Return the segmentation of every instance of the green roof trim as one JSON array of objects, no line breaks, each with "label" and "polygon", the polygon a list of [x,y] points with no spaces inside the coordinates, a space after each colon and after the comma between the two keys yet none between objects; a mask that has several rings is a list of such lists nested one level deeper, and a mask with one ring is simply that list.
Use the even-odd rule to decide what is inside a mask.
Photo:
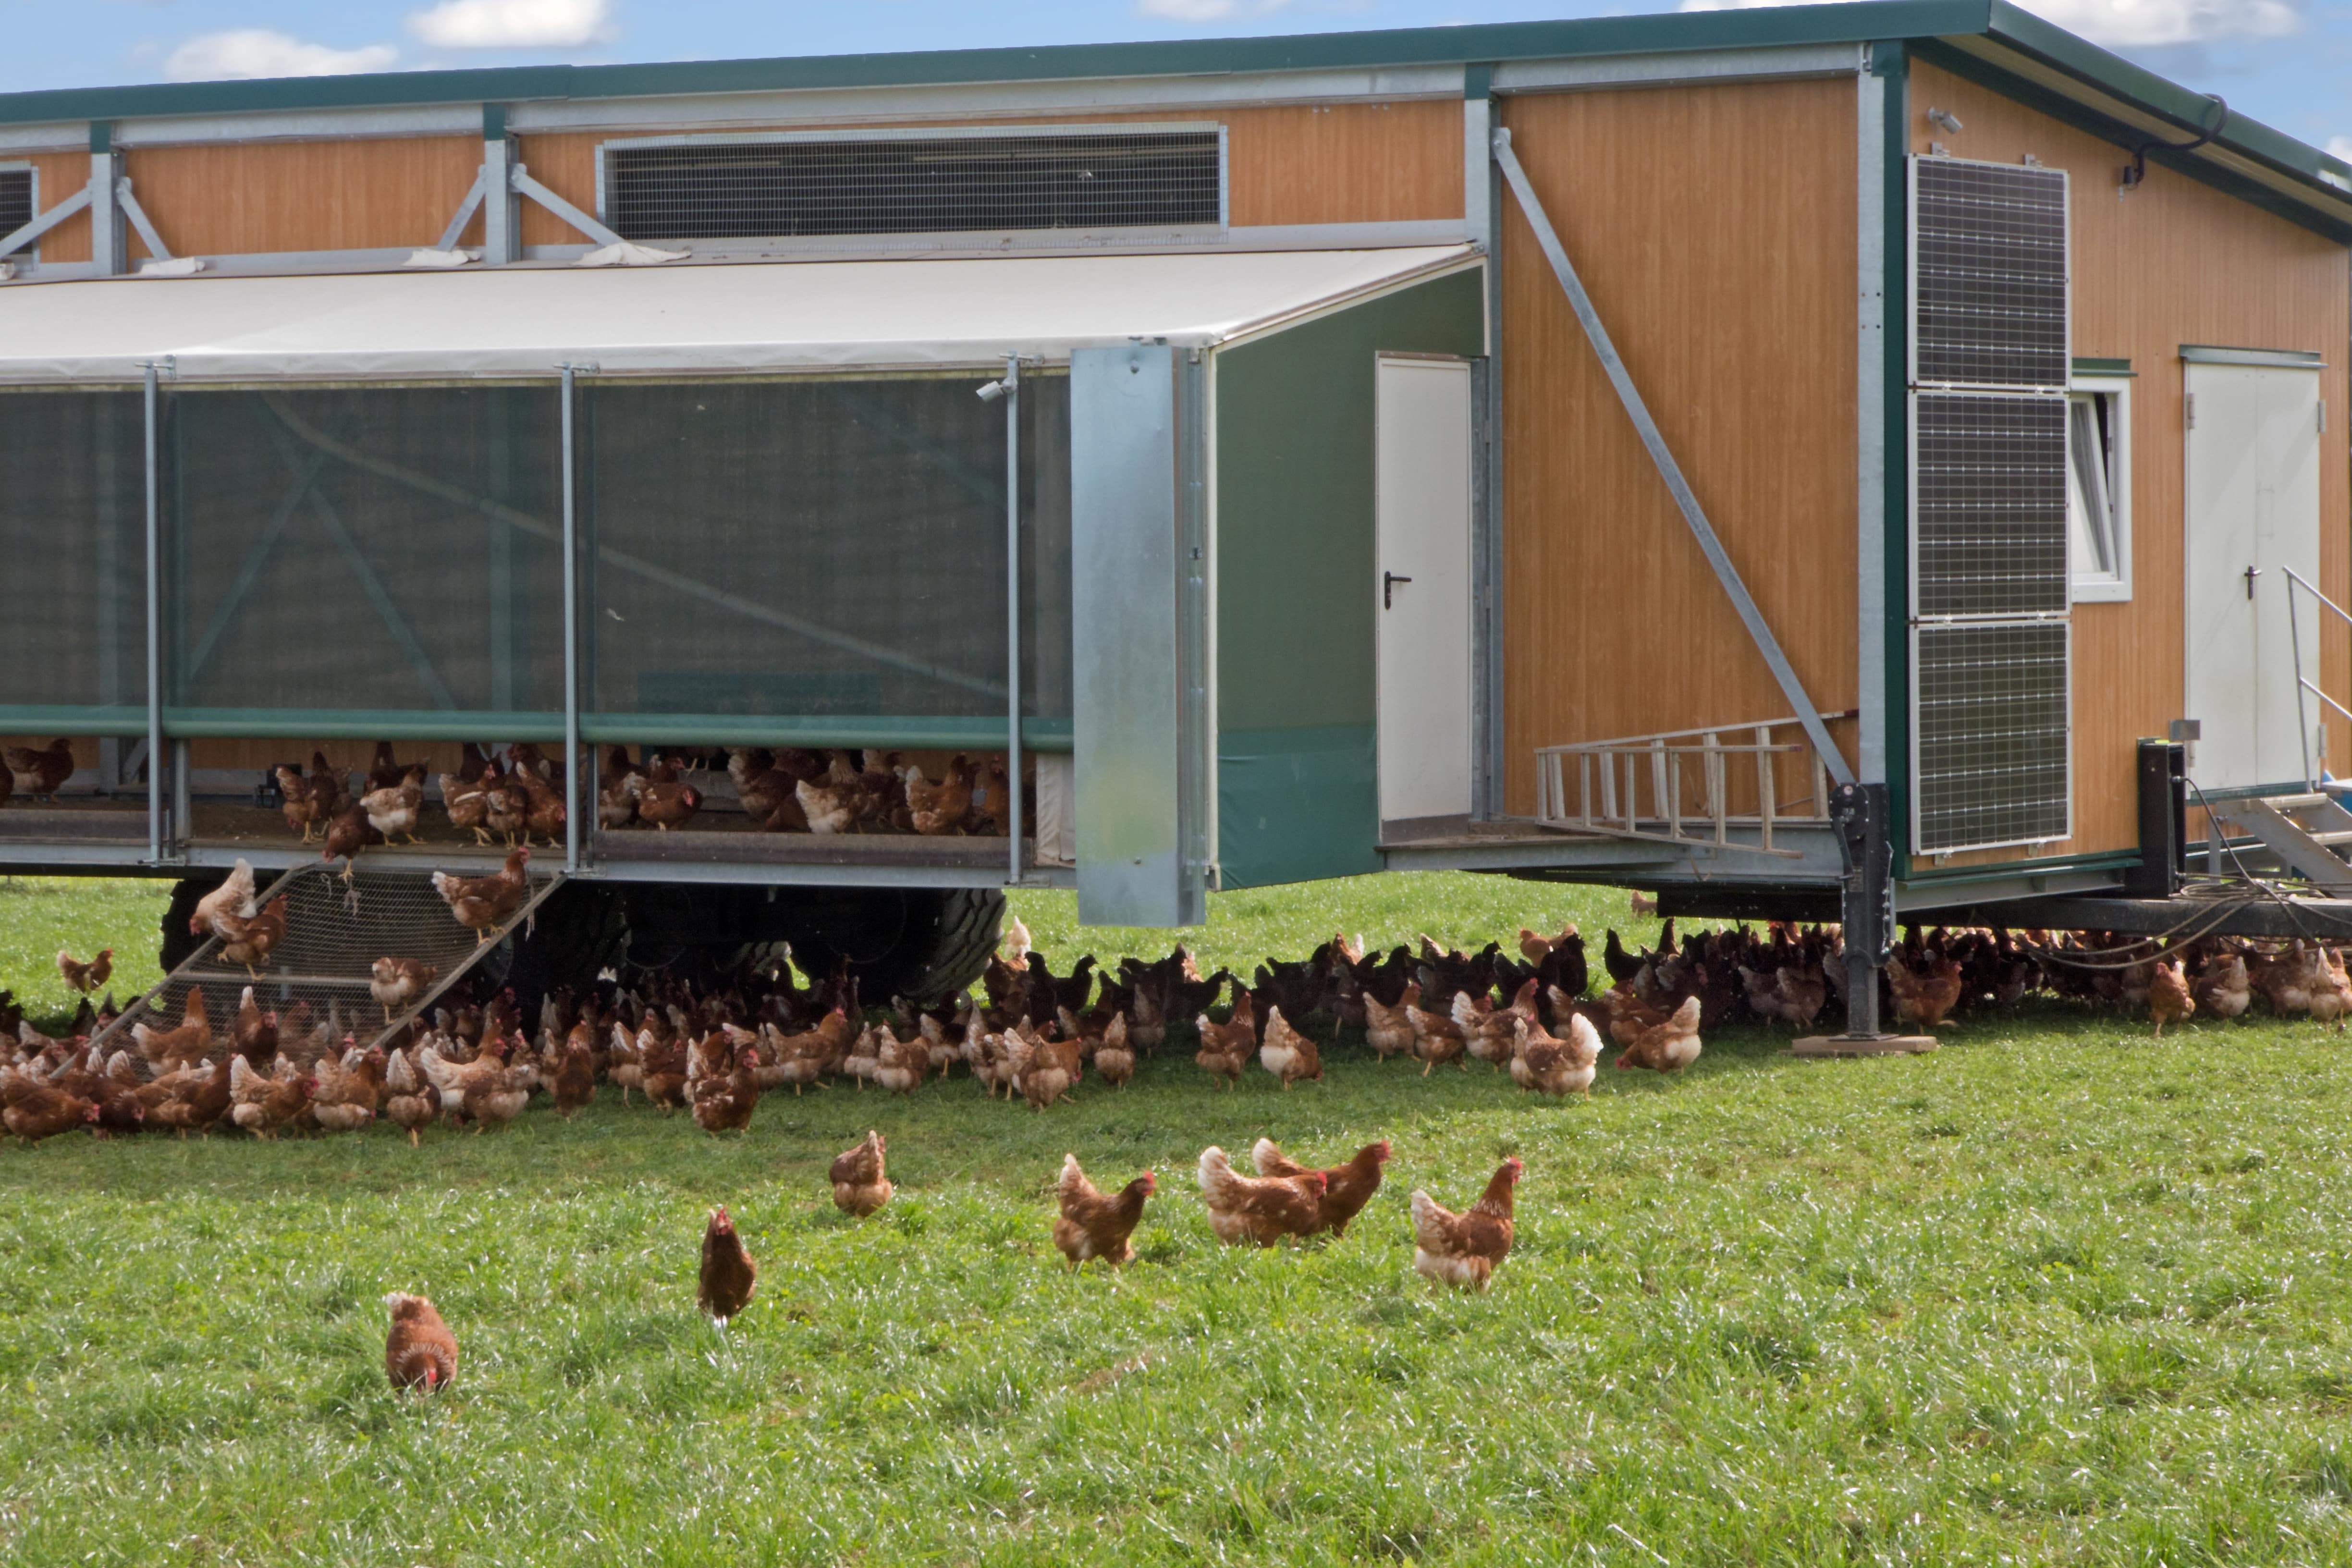
[{"label": "green roof trim", "polygon": [[2115,377],[2128,377],[2137,376],[2129,358],[2106,358],[2074,356],[2071,363],[2072,374]]},{"label": "green roof trim", "polygon": [[[2003,0],[1856,0],[1837,4],[1284,37],[576,67],[563,65],[46,90],[0,95],[0,124],[68,123],[121,119],[681,96],[769,91],[1448,66],[1691,50],[1982,37],[2193,133],[2210,100],[2069,34]],[[2295,178],[2352,214],[2352,166],[2235,112],[2215,144]]]}]

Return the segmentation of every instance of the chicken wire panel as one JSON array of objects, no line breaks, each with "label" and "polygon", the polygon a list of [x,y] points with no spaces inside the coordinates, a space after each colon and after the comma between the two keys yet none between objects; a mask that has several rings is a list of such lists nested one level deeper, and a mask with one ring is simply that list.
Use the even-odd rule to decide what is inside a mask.
[{"label": "chicken wire panel", "polygon": [[324,1023],[338,1044],[348,1032],[361,1044],[371,1043],[384,1028],[386,1015],[367,989],[373,962],[380,957],[413,958],[437,970],[436,984],[481,955],[475,932],[459,923],[425,875],[369,871],[363,860],[349,886],[333,871],[304,867],[262,887],[257,903],[266,905],[283,893],[288,900],[286,934],[256,979],[210,942],[150,994],[144,1014],[126,1015],[114,1044],[131,1046],[130,1023],[144,1021],[151,1028],[177,1026],[191,989],[201,989],[218,1055],[225,1050],[245,987],[254,986],[257,1006],[278,1012],[283,1047]]},{"label": "chicken wire panel", "polygon": [[0,616],[0,705],[120,707],[145,713],[144,507],[145,432],[142,394],[44,390],[0,395],[0,560],[5,560],[5,616]]},{"label": "chicken wire panel", "polygon": [[1911,159],[1914,380],[1922,384],[1967,384],[2064,388],[2069,376],[2067,179],[2063,171],[2027,165],[1992,164],[1930,156]]},{"label": "chicken wire panel", "polygon": [[560,394],[551,384],[192,391],[171,395],[165,412],[167,596],[172,702],[201,709],[551,713],[562,708]]},{"label": "chicken wire panel", "polygon": [[30,222],[34,216],[34,171],[29,168],[0,168],[0,237],[8,235]]},{"label": "chicken wire panel", "polygon": [[2070,833],[2069,626],[2062,620],[1922,625],[1915,629],[1915,828],[1918,852],[1933,853],[2060,839]]},{"label": "chicken wire panel", "polygon": [[604,221],[630,239],[712,239],[1220,225],[1223,217],[1223,153],[1219,131],[1201,130],[1018,135],[700,140],[604,148]]},{"label": "chicken wire panel", "polygon": [[[598,385],[582,388],[582,514],[590,585],[593,706],[602,715],[998,717],[1005,713],[1005,407],[976,397],[977,376]],[[1020,386],[1024,711],[1064,719],[1071,712],[1067,380],[1031,376]]]},{"label": "chicken wire panel", "polygon": [[1919,394],[1913,400],[1915,564],[1916,612],[1922,616],[2014,616],[2065,612],[2069,600],[2067,513],[2067,401],[2057,396]]}]

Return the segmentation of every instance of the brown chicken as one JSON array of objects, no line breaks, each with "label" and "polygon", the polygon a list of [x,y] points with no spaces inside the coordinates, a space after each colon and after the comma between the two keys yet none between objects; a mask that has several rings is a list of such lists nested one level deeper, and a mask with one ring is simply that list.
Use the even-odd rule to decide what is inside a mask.
[{"label": "brown chicken", "polygon": [[1234,1246],[1247,1241],[1269,1247],[1285,1237],[1313,1235],[1322,1226],[1321,1208],[1328,1181],[1320,1171],[1277,1178],[1251,1178],[1234,1172],[1223,1149],[1212,1145],[1200,1155],[1197,1175],[1199,1190],[1209,1213],[1212,1228],[1221,1240]]},{"label": "brown chicken", "polygon": [[757,1269],[724,1205],[711,1210],[702,1244],[697,1303],[721,1331],[746,1308],[755,1290]]},{"label": "brown chicken", "polygon": [[1963,986],[1960,964],[1948,957],[1929,961],[1923,972],[1915,973],[1899,950],[1890,955],[1885,970],[1892,992],[1896,1019],[1930,1030],[1942,1025],[1960,998]]},{"label": "brown chicken", "polygon": [[702,1078],[696,1085],[691,1110],[696,1122],[708,1133],[747,1131],[760,1094],[756,1075],[758,1061],[756,1051],[748,1046],[738,1048],[733,1071],[729,1076]]},{"label": "brown chicken", "polygon": [[147,1060],[163,1069],[203,1061],[210,1053],[214,1036],[208,1021],[207,1006],[201,988],[192,986],[184,999],[182,1021],[177,1027],[167,1030],[155,1029],[142,1022],[131,1025],[132,1039]]},{"label": "brown chicken", "polygon": [[597,1087],[593,1048],[576,1028],[562,1047],[561,1056],[549,1082],[549,1090],[557,1112],[567,1120],[593,1102]]},{"label": "brown chicken", "polygon": [[[256,885],[252,867],[240,858],[221,885],[200,900],[189,920],[189,934],[201,938],[216,936],[228,940],[243,921],[251,917],[255,910]],[[238,926],[224,924],[233,920]]]},{"label": "brown chicken", "polygon": [[1514,1190],[1524,1167],[1516,1157],[1506,1160],[1496,1170],[1478,1202],[1458,1216],[1441,1206],[1423,1191],[1415,1190],[1410,1197],[1415,1247],[1414,1270],[1435,1282],[1482,1290],[1507,1257],[1512,1245]]},{"label": "brown chicken", "polygon": [[431,879],[435,890],[450,908],[457,921],[477,932],[478,943],[488,942],[493,932],[526,901],[530,889],[525,868],[532,854],[527,846],[510,850],[502,871],[488,876],[466,878],[436,871]]},{"label": "brown chicken", "polygon": [[510,847],[528,834],[532,805],[532,793],[523,779],[517,774],[499,773],[494,764],[483,777],[485,821],[488,830]]},{"label": "brown chicken", "polygon": [[68,950],[61,948],[57,957],[57,964],[61,976],[70,989],[84,995],[94,993],[105,985],[111,975],[113,952],[110,947],[100,951],[94,959],[86,963],[74,960]]},{"label": "brown chicken", "polygon": [[1122,1011],[1112,1017],[1096,1047],[1094,1059],[1095,1072],[1114,1089],[1121,1088],[1131,1079],[1136,1065],[1136,1055],[1131,1044],[1127,1016]]},{"label": "brown chicken", "polygon": [[2238,952],[2226,952],[2209,958],[2198,972],[2191,989],[2196,1008],[2210,1016],[2229,1019],[2242,1016],[2251,1005],[2252,989],[2244,957]]},{"label": "brown chicken", "polygon": [[935,784],[927,779],[919,766],[909,766],[901,771],[913,829],[919,835],[939,836],[959,833],[971,807],[975,779],[969,758],[960,753],[950,762],[944,779]]},{"label": "brown chicken", "polygon": [[1663,1072],[1682,1070],[1699,1058],[1703,1048],[1698,1028],[1701,1013],[1701,1000],[1696,995],[1685,998],[1675,1013],[1661,1023],[1639,1030],[1615,1062],[1617,1068],[1644,1068]]},{"label": "brown chicken", "polygon": [[373,961],[369,992],[383,1008],[388,1025],[397,1014],[405,1011],[429,988],[437,976],[437,967],[414,959],[386,956]]},{"label": "brown chicken", "polygon": [[1234,989],[1234,1002],[1227,1023],[1214,1023],[1204,1012],[1196,1016],[1195,1022],[1201,1046],[1194,1058],[1197,1065],[1230,1088],[1236,1085],[1252,1056],[1259,1049],[1252,994],[1237,983]]},{"label": "brown chicken", "polygon": [[284,938],[287,928],[288,899],[280,894],[249,920],[234,922],[234,935],[225,934],[219,956],[232,963],[242,964],[257,981],[261,968]]},{"label": "brown chicken", "polygon": [[14,790],[37,800],[54,800],[55,795],[68,781],[76,764],[70,742],[60,737],[45,749],[6,747],[4,757],[13,778]]},{"label": "brown chicken", "polygon": [[1557,1097],[1574,1092],[1588,1094],[1595,1079],[1601,1044],[1597,1028],[1581,1014],[1570,1015],[1570,1038],[1562,1041],[1524,1019],[1517,1021],[1514,1055],[1508,1067],[1514,1081],[1522,1089]]},{"label": "brown chicken", "polygon": [[2159,1037],[2165,1023],[2186,1019],[2196,1011],[2196,1005],[2184,974],[2182,963],[2177,961],[2155,963],[2148,997],[2148,1008],[2155,1037]]},{"label": "brown chicken", "polygon": [[1344,1236],[1345,1228],[1379,1191],[1383,1180],[1382,1167],[1391,1157],[1391,1144],[1385,1140],[1365,1145],[1346,1163],[1315,1172],[1289,1159],[1270,1139],[1260,1138],[1252,1150],[1253,1163],[1261,1178],[1295,1179],[1310,1174],[1320,1174],[1325,1183],[1318,1207],[1318,1228],[1328,1228],[1335,1237]]},{"label": "brown chicken", "polygon": [[1368,992],[1362,995],[1367,1042],[1381,1059],[1412,1052],[1416,1036],[1408,1010],[1416,1007],[1421,996],[1417,983],[1408,983],[1397,1006],[1387,1006]]},{"label": "brown chicken", "polygon": [[353,1046],[339,1059],[331,1051],[320,1058],[312,1073],[314,1086],[308,1107],[311,1117],[321,1130],[328,1131],[354,1131],[373,1121],[376,1110],[376,1082],[368,1071],[366,1056]]},{"label": "brown chicken", "polygon": [[408,1051],[394,1052],[387,1062],[384,1109],[386,1117],[406,1131],[413,1147],[419,1145],[422,1130],[440,1117],[441,1100],[437,1088],[425,1079],[415,1067]]},{"label": "brown chicken", "polygon": [[278,1131],[301,1113],[316,1086],[316,1079],[293,1071],[281,1078],[268,1077],[256,1070],[242,1056],[231,1058],[231,1122],[262,1140],[274,1140]]},{"label": "brown chicken", "polygon": [[47,1085],[35,1083],[25,1080],[0,1111],[0,1123],[8,1133],[31,1143],[86,1127],[94,1127],[101,1112],[97,1103]]},{"label": "brown chicken", "polygon": [[486,826],[488,801],[488,785],[480,775],[469,780],[459,774],[440,774],[436,780],[446,812],[453,827],[461,832],[471,832],[478,844],[487,845],[492,841]]},{"label": "brown chicken", "polygon": [[1412,1031],[1412,1053],[1424,1061],[1423,1078],[1436,1066],[1454,1061],[1466,1067],[1465,1056],[1467,1041],[1464,1030],[1448,1016],[1426,1011],[1417,1005],[1417,984],[1408,988],[1410,999],[1403,1002],[1402,1006]]},{"label": "brown chicken", "polygon": [[1300,1079],[1321,1081],[1323,1077],[1317,1043],[1290,1026],[1282,1016],[1279,1007],[1269,1007],[1259,1055],[1262,1067],[1278,1079],[1285,1091]]},{"label": "brown chicken", "polygon": [[432,1303],[424,1297],[394,1292],[383,1298],[392,1316],[385,1353],[385,1372],[395,1389],[421,1388],[429,1394],[448,1385],[454,1377],[457,1362],[457,1342]]},{"label": "brown chicken", "polygon": [[388,842],[397,837],[412,843],[418,842],[415,831],[421,822],[425,773],[422,765],[413,765],[394,784],[370,790],[358,803],[373,828]]},{"label": "brown chicken", "polygon": [[886,1173],[887,1140],[877,1131],[870,1131],[862,1143],[840,1154],[832,1163],[829,1174],[835,1205],[857,1219],[866,1217],[887,1204],[896,1190]]},{"label": "brown chicken", "polygon": [[1075,1153],[1067,1154],[1058,1182],[1059,1215],[1053,1228],[1053,1241],[1074,1268],[1092,1258],[1101,1258],[1116,1268],[1132,1259],[1135,1254],[1129,1238],[1141,1216],[1146,1200],[1156,1193],[1156,1175],[1148,1170],[1113,1195],[1103,1194],[1087,1178]]},{"label": "brown chicken", "polygon": [[341,876],[347,884],[354,879],[356,856],[365,848],[383,844],[383,836],[370,823],[364,807],[355,805],[336,814],[328,823],[320,859],[330,863],[341,858],[345,862]]}]

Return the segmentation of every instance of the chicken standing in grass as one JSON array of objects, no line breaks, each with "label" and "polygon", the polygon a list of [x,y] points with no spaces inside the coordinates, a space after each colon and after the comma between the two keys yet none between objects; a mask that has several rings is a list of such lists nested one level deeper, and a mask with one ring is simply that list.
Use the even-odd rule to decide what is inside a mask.
[{"label": "chicken standing in grass", "polygon": [[877,1131],[870,1131],[862,1143],[840,1154],[832,1163],[829,1175],[836,1205],[855,1217],[865,1218],[887,1205],[896,1190],[886,1173],[887,1140]]},{"label": "chicken standing in grass", "polygon": [[2148,996],[2148,1006],[2155,1037],[2160,1037],[2165,1023],[2186,1019],[2196,1011],[2196,1005],[2183,972],[2183,964],[2177,961],[2158,963],[2154,966]]},{"label": "chicken standing in grass", "polygon": [[1362,1146],[1346,1163],[1316,1172],[1290,1159],[1269,1139],[1260,1138],[1252,1149],[1252,1161],[1260,1177],[1290,1180],[1318,1173],[1324,1184],[1318,1208],[1317,1229],[1329,1229],[1335,1237],[1344,1236],[1347,1226],[1378,1192],[1383,1181],[1383,1166],[1391,1157],[1391,1145],[1386,1139]]},{"label": "chicken standing in grass", "polygon": [[726,1209],[722,1205],[711,1210],[702,1244],[698,1298],[698,1305],[721,1331],[747,1306],[755,1290],[757,1269]]},{"label": "chicken standing in grass", "polygon": [[1514,1190],[1522,1172],[1522,1163],[1514,1156],[1497,1168],[1478,1202],[1457,1216],[1434,1202],[1425,1191],[1413,1191],[1411,1203],[1415,1247],[1413,1268],[1424,1277],[1440,1283],[1482,1290],[1510,1251],[1513,1237]]},{"label": "chicken standing in grass", "polygon": [[106,985],[112,971],[113,949],[101,949],[93,960],[84,963],[73,959],[68,950],[61,948],[57,957],[57,964],[61,976],[70,989],[86,996]]},{"label": "chicken standing in grass", "polygon": [[1135,1254],[1129,1238],[1141,1215],[1145,1203],[1156,1191],[1156,1175],[1148,1170],[1114,1194],[1103,1194],[1087,1178],[1075,1153],[1067,1154],[1058,1182],[1059,1215],[1053,1228],[1053,1241],[1074,1268],[1091,1258],[1102,1258],[1116,1268],[1132,1259]]},{"label": "chicken standing in grass", "polygon": [[383,1298],[392,1316],[385,1349],[385,1368],[389,1381],[395,1389],[421,1388],[429,1394],[450,1384],[457,1365],[457,1345],[453,1335],[429,1299],[394,1291]]},{"label": "chicken standing in grass", "polygon": [[1318,1048],[1314,1041],[1296,1029],[1284,1018],[1278,1006],[1271,1006],[1268,1010],[1263,1040],[1259,1051],[1260,1061],[1267,1072],[1276,1077],[1286,1091],[1297,1080],[1310,1079],[1321,1083],[1323,1075]]},{"label": "chicken standing in grass", "polygon": [[1322,1227],[1321,1206],[1328,1181],[1320,1171],[1276,1178],[1252,1178],[1234,1172],[1223,1148],[1212,1145],[1200,1155],[1197,1174],[1198,1188],[1209,1213],[1213,1231],[1229,1246],[1250,1242],[1269,1247],[1286,1237],[1307,1237]]},{"label": "chicken standing in grass", "polygon": [[1697,1029],[1702,1010],[1699,997],[1694,995],[1685,999],[1664,1021],[1634,1031],[1615,1064],[1620,1069],[1636,1068],[1664,1072],[1680,1071],[1698,1058],[1704,1047]]},{"label": "chicken standing in grass", "polygon": [[1570,1038],[1562,1041],[1524,1019],[1517,1020],[1514,1055],[1509,1065],[1510,1075],[1520,1088],[1557,1097],[1571,1092],[1588,1094],[1597,1074],[1597,1061],[1602,1046],[1596,1027],[1582,1014],[1570,1014]]}]

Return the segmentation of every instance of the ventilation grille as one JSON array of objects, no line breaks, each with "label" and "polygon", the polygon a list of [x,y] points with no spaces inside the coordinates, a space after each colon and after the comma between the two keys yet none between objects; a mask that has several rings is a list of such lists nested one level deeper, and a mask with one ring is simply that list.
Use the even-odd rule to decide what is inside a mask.
[{"label": "ventilation grille", "polygon": [[709,239],[1218,226],[1222,221],[1222,136],[1211,128],[1199,131],[666,143],[604,148],[605,222],[629,239]]},{"label": "ventilation grille", "polygon": [[33,173],[30,169],[0,170],[0,239],[31,221],[34,216]]},{"label": "ventilation grille", "polygon": [[1915,637],[1917,849],[1936,853],[2063,838],[2070,834],[2068,730],[2069,627],[2063,620],[1921,625]]},{"label": "ventilation grille", "polygon": [[2059,397],[1937,395],[1922,393],[1914,403],[1916,609],[1922,616],[2062,614],[2068,608],[2065,458],[2068,404]]},{"label": "ventilation grille", "polygon": [[1916,382],[2064,388],[2070,369],[2068,338],[2066,176],[2062,171],[1933,158],[1913,159],[1914,274],[1916,310],[1914,346]]}]

